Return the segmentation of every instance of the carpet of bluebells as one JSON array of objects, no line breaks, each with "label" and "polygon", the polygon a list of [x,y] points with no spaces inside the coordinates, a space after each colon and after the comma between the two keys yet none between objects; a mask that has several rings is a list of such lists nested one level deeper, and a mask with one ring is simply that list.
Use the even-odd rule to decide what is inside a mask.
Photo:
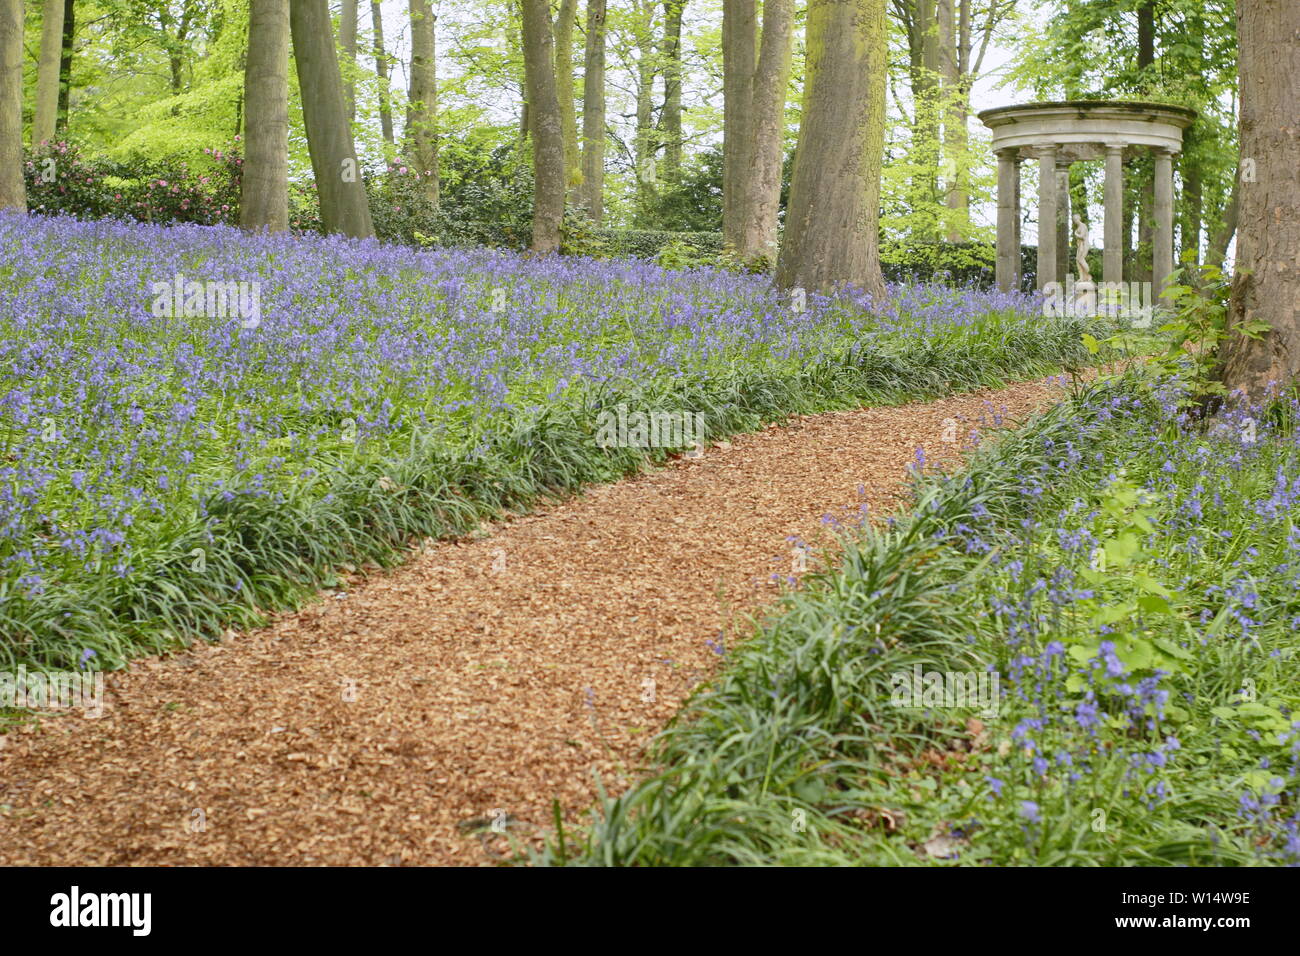
[{"label": "carpet of bluebells", "polygon": [[[654,396],[692,410],[708,403],[711,432],[754,426],[753,418],[875,398],[891,400],[1031,376],[1076,359],[1077,329],[1046,330],[1027,297],[933,288],[894,289],[889,302],[778,294],[766,280],[712,270],[670,272],[642,261],[537,260],[489,249],[424,249],[340,239],[248,235],[228,227],[0,216],[0,635],[0,666],[24,659],[34,666],[91,662],[105,667],[250,617],[251,610],[288,601],[290,591],[328,584],[331,566],[385,562],[411,536],[453,532],[540,492],[613,476],[636,465],[633,454],[596,469],[588,410],[604,396]],[[160,294],[195,283],[245,283],[257,293],[257,315],[215,314],[205,299],[159,308]],[[727,417],[743,404],[750,419]]]},{"label": "carpet of bluebells", "polygon": [[[1300,696],[1293,674],[1300,643],[1300,430],[1300,404],[1293,398],[1251,407],[1236,399],[1209,423],[1194,416],[1182,384],[1131,374],[1088,388],[1018,431],[976,450],[970,468],[954,476],[918,475],[913,513],[880,527],[845,528],[846,556],[789,597],[781,614],[737,647],[717,686],[697,696],[658,743],[656,773],[631,791],[605,802],[583,844],[554,842],[550,860],[634,863],[843,863],[959,865],[1243,865],[1300,863]],[[897,674],[997,673],[996,701],[895,697]]]}]

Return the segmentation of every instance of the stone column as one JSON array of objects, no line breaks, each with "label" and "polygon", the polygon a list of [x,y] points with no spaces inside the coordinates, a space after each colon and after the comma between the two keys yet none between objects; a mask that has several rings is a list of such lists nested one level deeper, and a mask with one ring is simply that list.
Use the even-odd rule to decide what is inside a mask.
[{"label": "stone column", "polygon": [[1056,210],[1057,226],[1057,279],[1064,284],[1067,275],[1073,271],[1070,263],[1071,233],[1069,178],[1069,162],[1058,162],[1056,169],[1056,180],[1057,202]]},{"label": "stone column", "polygon": [[1018,164],[1017,150],[1013,149],[998,150],[998,185],[997,208],[996,261],[995,271],[998,288],[1004,292],[1019,288],[1019,263],[1020,253],[1018,244],[1019,199]]},{"label": "stone column", "polygon": [[1106,143],[1104,194],[1104,223],[1103,278],[1107,284],[1123,282],[1123,253],[1122,249],[1123,215],[1123,144]]},{"label": "stone column", "polygon": [[1153,262],[1153,291],[1157,296],[1174,269],[1173,248],[1173,212],[1172,151],[1157,148],[1154,153]]},{"label": "stone column", "polygon": [[1057,214],[1056,159],[1057,149],[1054,145],[1039,147],[1039,189],[1037,271],[1037,287],[1040,291],[1049,283],[1061,281],[1057,271]]},{"label": "stone column", "polygon": [[1022,267],[1022,236],[1021,232],[1023,211],[1020,200],[1021,192],[1021,167],[1017,154],[1017,161],[1014,165],[1013,170],[1014,195],[1017,199],[1013,224],[1013,289],[1020,291],[1023,276]]}]

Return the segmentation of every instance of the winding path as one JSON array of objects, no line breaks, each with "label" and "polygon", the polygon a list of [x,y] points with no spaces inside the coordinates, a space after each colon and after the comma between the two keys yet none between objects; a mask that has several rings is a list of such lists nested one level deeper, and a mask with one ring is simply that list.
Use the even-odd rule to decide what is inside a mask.
[{"label": "winding path", "polygon": [[599,772],[608,790],[621,787],[645,743],[721,659],[717,651],[747,631],[742,621],[779,592],[772,575],[792,573],[794,535],[814,540],[826,514],[856,518],[863,503],[876,515],[898,506],[905,470],[921,445],[932,461],[957,454],[949,439],[997,412],[1016,420],[1060,397],[1058,385],[1040,381],[915,404],[804,417],[711,447],[698,461],[685,459],[488,528],[477,539],[429,543],[399,569],[353,582],[267,627],[108,675],[107,711],[99,720],[64,714],[0,738],[0,864],[354,865],[492,863],[506,842],[482,827],[493,818],[525,836],[550,823],[555,798],[573,823],[585,818]]}]

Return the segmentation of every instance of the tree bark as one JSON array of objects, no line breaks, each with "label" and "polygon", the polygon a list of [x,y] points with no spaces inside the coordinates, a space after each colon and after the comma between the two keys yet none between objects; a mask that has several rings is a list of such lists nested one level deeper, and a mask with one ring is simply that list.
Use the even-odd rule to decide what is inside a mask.
[{"label": "tree bark", "polygon": [[553,254],[560,249],[565,197],[564,141],[555,74],[554,46],[548,0],[522,0],[523,16],[522,20],[525,69],[534,146],[534,204],[532,250],[538,254]]},{"label": "tree bark", "polygon": [[302,100],[303,115],[312,167],[321,209],[322,224],[326,232],[364,238],[375,234],[361,172],[343,102],[342,86],[327,0],[291,0],[289,5],[292,42]]},{"label": "tree bark", "polygon": [[1229,199],[1225,207],[1220,228],[1213,233],[1207,247],[1206,262],[1222,270],[1226,257],[1227,249],[1237,228],[1239,209],[1239,176],[1234,178]]},{"label": "tree bark", "polygon": [[605,142],[605,36],[606,0],[587,0],[587,10],[583,89],[583,123],[582,182],[579,194],[579,204],[586,208],[588,217],[599,226],[603,219],[604,156]]},{"label": "tree bark", "polygon": [[753,76],[757,63],[757,23],[754,0],[723,0],[722,50],[723,54],[724,132],[723,155],[723,219],[722,228],[724,244],[733,249],[739,249],[743,238],[743,223],[742,216],[744,181],[750,165],[749,154],[752,137],[751,117]]},{"label": "tree bark", "polygon": [[913,128],[912,159],[916,169],[912,189],[913,209],[918,211],[919,240],[931,243],[939,238],[939,181],[941,112],[940,93],[940,50],[936,0],[915,0],[915,14],[914,29],[920,68],[913,71],[914,124]]},{"label": "tree bark", "polygon": [[968,40],[969,0],[939,0],[937,17],[939,26],[938,47],[940,73],[942,77],[945,112],[943,121],[945,170],[944,196],[946,205],[950,212],[946,239],[952,242],[962,241],[966,234],[968,198],[962,183],[962,170],[967,143],[967,111],[962,67],[963,55],[962,44]]},{"label": "tree bark", "polygon": [[341,0],[339,34],[339,39],[342,56],[341,67],[343,75],[343,88],[346,112],[349,122],[354,122],[356,114],[356,95],[354,73],[356,63],[358,8],[357,0]]},{"label": "tree bark", "polygon": [[411,38],[411,58],[408,127],[406,137],[411,147],[413,168],[420,178],[421,195],[435,207],[440,199],[438,146],[436,129],[437,111],[435,17],[428,0],[410,0]]},{"label": "tree bark", "polygon": [[884,298],[885,290],[879,262],[879,204],[887,77],[885,0],[809,0],[807,62],[803,112],[777,277],[780,286],[826,292],[841,284],[859,287],[873,297]]},{"label": "tree bark", "polygon": [[[1300,178],[1296,174],[1296,156],[1300,154],[1300,126],[1296,121],[1296,104],[1300,102],[1300,5],[1289,0],[1237,0],[1240,104],[1239,134],[1243,161],[1253,160],[1253,176],[1240,184],[1240,227],[1228,319],[1229,334],[1221,350],[1223,382],[1230,388],[1242,388],[1253,400],[1261,399],[1272,382],[1284,388],[1293,385],[1300,374]],[[1250,322],[1264,322],[1270,328],[1257,340],[1233,332]]]},{"label": "tree bark", "polygon": [[63,20],[63,33],[59,69],[59,89],[57,110],[56,131],[65,131],[67,127],[69,101],[71,85],[71,73],[75,35],[75,17],[74,0],[65,0]]},{"label": "tree bark", "polygon": [[681,181],[683,141],[682,136],[682,63],[681,47],[683,15],[687,0],[664,0],[664,37],[663,44],[664,66],[664,98],[661,116],[664,139],[664,179],[672,185]]},{"label": "tree bark", "polygon": [[573,35],[578,4],[577,0],[561,0],[554,27],[555,45],[555,69],[558,101],[560,110],[564,145],[566,183],[569,188],[576,189],[581,180],[581,160],[578,141],[575,86],[573,76]]},{"label": "tree bark", "polygon": [[762,260],[774,266],[777,258],[777,230],[783,156],[784,113],[790,73],[793,30],[793,0],[764,0],[760,53],[754,79],[749,128],[752,134],[748,171],[743,181],[739,214],[741,227],[738,251],[743,261],[754,262]]},{"label": "tree bark", "polygon": [[31,138],[33,147],[53,142],[56,130],[59,92],[59,69],[62,51],[63,23],[65,0],[44,0],[42,7],[42,29],[37,74],[36,99]]},{"label": "tree bark", "polygon": [[371,6],[373,31],[373,50],[376,66],[376,73],[379,79],[378,89],[379,111],[383,138],[390,146],[394,144],[393,124],[389,96],[388,63],[384,45],[381,4],[378,0],[372,0]]},{"label": "tree bark", "polygon": [[[1144,156],[1136,166],[1139,172],[1142,194],[1138,209],[1138,237],[1139,241],[1137,271],[1143,281],[1152,281],[1154,274],[1153,252],[1154,232],[1152,213],[1154,206],[1154,180],[1153,165],[1149,157]],[[1138,43],[1137,66],[1144,74],[1155,66],[1155,0],[1139,0],[1137,11]]]},{"label": "tree bark", "polygon": [[653,29],[655,0],[636,0],[636,39],[638,48],[636,98],[636,131],[634,139],[634,150],[637,175],[637,213],[644,213],[650,208],[657,192],[656,154],[658,149],[657,132],[653,123],[654,98],[653,89],[657,68]]},{"label": "tree bark", "polygon": [[288,227],[288,114],[289,4],[286,0],[250,0],[248,46],[245,70],[245,128],[240,210],[240,226],[249,230],[285,231]]},{"label": "tree bark", "polygon": [[16,209],[26,213],[26,204],[22,134],[23,130],[22,102],[23,92],[23,35],[25,16],[23,0],[0,0],[0,209]]}]

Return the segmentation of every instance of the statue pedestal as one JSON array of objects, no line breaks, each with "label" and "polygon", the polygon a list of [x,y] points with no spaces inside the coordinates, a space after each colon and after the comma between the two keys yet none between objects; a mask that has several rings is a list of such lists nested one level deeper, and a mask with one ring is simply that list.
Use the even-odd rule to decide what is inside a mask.
[{"label": "statue pedestal", "polygon": [[1096,284],[1089,279],[1073,283],[1073,296],[1071,304],[1074,316],[1095,316],[1097,312]]}]

